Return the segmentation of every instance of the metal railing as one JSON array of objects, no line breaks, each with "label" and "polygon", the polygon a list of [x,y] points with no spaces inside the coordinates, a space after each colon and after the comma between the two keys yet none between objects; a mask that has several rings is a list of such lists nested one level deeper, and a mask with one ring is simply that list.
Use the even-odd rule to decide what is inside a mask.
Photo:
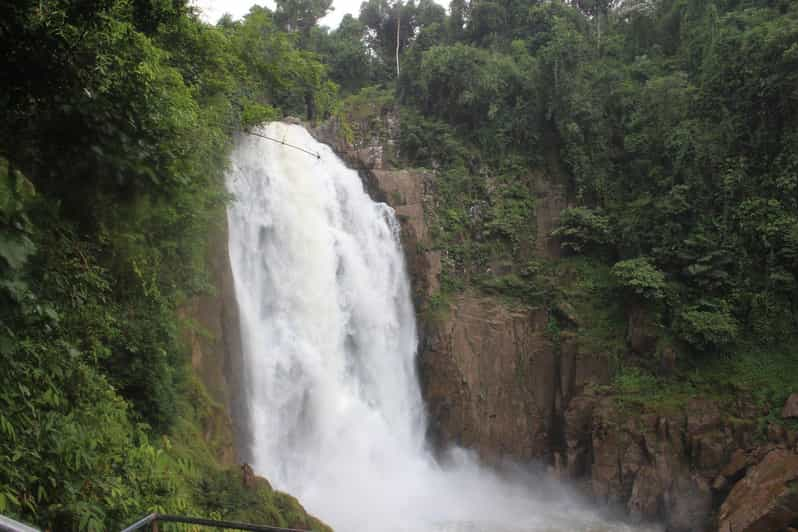
[{"label": "metal railing", "polygon": [[[174,523],[191,524],[221,529],[260,532],[311,532],[306,530],[286,528],[264,525],[258,525],[246,523],[169,515],[152,513],[124,529],[120,532],[133,532],[149,525],[152,532],[158,532],[158,523]],[[1,515],[0,516],[0,532],[41,532],[40,530]]]},{"label": "metal railing", "polygon": [[7,517],[0,515],[0,531],[5,532],[41,532],[37,529]]},{"label": "metal railing", "polygon": [[167,523],[173,523],[192,524],[220,529],[260,532],[310,532],[305,530],[253,524],[200,518],[185,517],[153,513],[141,519],[135,523],[120,532],[131,532],[139,530],[148,525],[153,532],[158,532],[158,522]]}]

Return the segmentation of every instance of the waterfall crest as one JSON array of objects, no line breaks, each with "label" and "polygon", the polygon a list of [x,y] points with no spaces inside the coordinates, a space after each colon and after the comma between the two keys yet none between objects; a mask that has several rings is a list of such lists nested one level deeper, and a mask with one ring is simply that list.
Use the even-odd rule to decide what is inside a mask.
[{"label": "waterfall crest", "polygon": [[319,159],[259,137],[241,136],[234,150],[226,184],[236,200],[229,206],[230,252],[240,312],[247,379],[244,384],[251,416],[253,468],[271,480],[275,487],[297,496],[307,509],[340,531],[616,531],[632,529],[602,522],[554,483],[519,472],[510,479],[481,467],[469,453],[454,449],[445,467],[435,461],[424,445],[426,422],[415,366],[417,335],[409,284],[399,240],[399,228],[391,207],[370,200],[356,172],[347,168],[328,147],[317,142],[301,126],[273,123],[263,127],[262,133],[321,154]]}]

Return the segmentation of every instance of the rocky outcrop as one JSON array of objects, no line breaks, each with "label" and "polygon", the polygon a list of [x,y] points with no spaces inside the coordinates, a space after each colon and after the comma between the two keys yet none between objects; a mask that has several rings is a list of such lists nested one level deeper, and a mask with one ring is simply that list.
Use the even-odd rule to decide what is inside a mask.
[{"label": "rocky outcrop", "polygon": [[566,411],[571,423],[578,423],[584,412],[581,399],[569,410],[571,398],[578,395],[588,383],[606,382],[608,373],[606,357],[580,353],[575,340],[568,337],[558,343],[547,334],[548,313],[542,309],[515,308],[495,299],[474,294],[463,294],[451,303],[447,315],[429,327],[420,360],[422,383],[430,415],[432,435],[441,443],[454,443],[478,450],[483,457],[490,460],[510,458],[520,461],[540,459],[554,460],[554,453],[563,454],[563,426]]},{"label": "rocky outcrop", "polygon": [[220,222],[210,235],[207,253],[207,264],[214,291],[195,297],[180,309],[185,323],[184,334],[191,349],[191,365],[213,402],[212,411],[203,418],[204,437],[217,452],[217,458],[222,464],[231,465],[249,458],[247,449],[250,439],[246,426],[246,407],[242,391],[243,360],[238,310],[228,250],[226,218],[223,211],[219,216]]},{"label": "rocky outcrop", "polygon": [[432,172],[420,170],[400,170],[372,169],[366,172],[367,184],[373,197],[392,206],[402,227],[401,239],[414,292],[414,298],[417,308],[421,308],[425,300],[440,290],[441,256],[440,250],[429,250],[429,231],[424,206],[431,201],[433,177]]},{"label": "rocky outcrop", "polygon": [[798,418],[798,393],[792,393],[788,398],[782,410],[781,414],[782,418],[787,419],[794,418]]},{"label": "rocky outcrop", "polygon": [[382,109],[375,115],[351,120],[345,129],[340,121],[335,119],[324,122],[315,127],[308,125],[308,130],[318,141],[329,145],[336,153],[353,167],[357,169],[379,170],[391,168],[390,161],[395,160],[398,156],[399,119],[390,109]]},{"label": "rocky outcrop", "polygon": [[591,472],[593,494],[601,501],[625,507],[631,518],[640,521],[661,520],[667,522],[669,531],[704,531],[710,525],[713,500],[710,482],[717,474],[735,445],[734,436],[721,421],[716,405],[710,402],[695,401],[685,413],[666,415],[643,411],[631,412],[619,406],[614,398],[608,397],[601,400],[593,412],[592,443],[594,459]]},{"label": "rocky outcrop", "polygon": [[762,532],[779,531],[798,526],[798,453],[792,450],[782,449],[773,449],[757,464],[750,468],[744,478],[736,483],[719,510],[718,532]]},{"label": "rocky outcrop", "polygon": [[397,157],[398,120],[391,112],[386,112],[373,119],[353,122],[354,133],[349,141],[337,120],[331,120],[309,130],[319,141],[328,144],[352,167],[358,170],[370,195],[376,200],[384,202],[394,208],[402,229],[401,239],[414,291],[414,300],[417,308],[422,308],[426,299],[439,291],[442,262],[441,251],[429,249],[429,231],[426,213],[432,201],[434,177],[433,171],[419,169],[394,169],[388,161]]},{"label": "rocky outcrop", "polygon": [[510,309],[494,300],[470,295],[460,296],[450,307],[449,315],[429,332],[420,363],[423,386],[430,414],[431,428],[439,442],[454,443],[478,450],[483,457],[494,458],[509,456],[524,460],[542,456],[549,447],[553,421],[555,368],[553,344],[543,334],[546,322],[545,313]]},{"label": "rocky outcrop", "polygon": [[[743,401],[733,405],[721,405],[709,399],[691,399],[684,407],[667,413],[623,404],[612,396],[597,399],[587,397],[574,399],[571,404],[587,401],[588,405],[566,430],[568,473],[580,476],[583,470],[574,464],[574,457],[593,456],[589,471],[592,493],[597,500],[623,508],[633,520],[665,522],[668,532],[739,531],[779,531],[798,522],[798,509],[795,498],[798,475],[795,448],[795,435],[786,430],[774,431],[773,441],[764,443],[757,439],[759,431],[755,422],[755,407]],[[719,517],[715,520],[715,512],[722,501]],[[569,413],[565,420],[575,419]]]}]

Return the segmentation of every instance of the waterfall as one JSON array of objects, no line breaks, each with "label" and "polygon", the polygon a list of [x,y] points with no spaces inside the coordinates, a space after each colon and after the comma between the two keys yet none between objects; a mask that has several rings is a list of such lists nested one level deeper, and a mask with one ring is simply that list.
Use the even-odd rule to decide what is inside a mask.
[{"label": "waterfall", "polygon": [[301,151],[254,136],[241,136],[234,150],[226,185],[235,198],[228,210],[231,260],[240,312],[246,372],[245,392],[251,417],[253,468],[279,488],[298,497],[308,510],[340,531],[585,531],[628,530],[625,526],[604,523],[558,485],[518,471],[511,479],[482,467],[468,452],[454,449],[446,466],[440,465],[425,447],[426,420],[415,367],[417,340],[415,320],[395,213],[389,206],[370,200],[357,174],[300,126],[272,123],[262,128],[261,133],[321,154],[318,159]]}]

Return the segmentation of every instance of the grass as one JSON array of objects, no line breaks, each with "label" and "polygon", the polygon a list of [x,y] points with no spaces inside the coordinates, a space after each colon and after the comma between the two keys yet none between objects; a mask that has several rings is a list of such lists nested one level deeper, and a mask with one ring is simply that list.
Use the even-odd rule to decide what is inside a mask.
[{"label": "grass", "polygon": [[755,404],[761,414],[756,420],[763,431],[770,422],[798,430],[798,424],[793,420],[783,420],[779,414],[788,395],[798,390],[798,357],[790,342],[784,342],[781,346],[767,347],[752,345],[742,345],[732,352],[699,358],[683,358],[674,374],[668,377],[662,377],[629,362],[620,367],[609,390],[621,404],[627,407],[643,407],[657,411],[670,412],[684,409],[690,399],[698,397],[715,400],[728,412],[734,413],[732,405],[741,398]]},{"label": "grass", "polygon": [[[686,349],[677,347],[677,368],[671,376],[658,375],[655,369],[660,365],[657,354],[647,358],[630,356],[625,342],[626,318],[622,300],[618,295],[608,266],[599,261],[584,257],[571,257],[560,260],[556,266],[556,297],[571,304],[580,320],[577,332],[580,349],[587,352],[606,353],[613,360],[614,379],[610,386],[603,388],[626,407],[651,409],[663,412],[683,410],[690,399],[698,397],[716,400],[722,405],[730,405],[742,397],[756,405],[762,414],[757,421],[763,429],[771,422],[798,429],[798,422],[781,419],[780,412],[788,396],[798,390],[798,350],[794,339],[786,339],[775,345],[764,346],[752,340],[739,342],[732,350],[710,354],[689,354]],[[666,337],[661,339],[658,351],[673,342]]]}]

